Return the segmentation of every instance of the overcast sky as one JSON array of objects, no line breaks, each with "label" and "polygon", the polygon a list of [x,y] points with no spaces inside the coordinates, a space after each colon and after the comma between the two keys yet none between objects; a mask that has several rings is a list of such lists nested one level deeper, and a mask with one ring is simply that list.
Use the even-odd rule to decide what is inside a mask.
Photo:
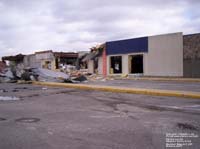
[{"label": "overcast sky", "polygon": [[89,50],[89,48],[103,42],[108,41],[130,38],[174,32],[182,32],[185,34],[200,32],[200,0],[0,0],[0,56],[22,53],[27,54],[33,53],[36,51],[53,49],[55,51],[78,51]]}]

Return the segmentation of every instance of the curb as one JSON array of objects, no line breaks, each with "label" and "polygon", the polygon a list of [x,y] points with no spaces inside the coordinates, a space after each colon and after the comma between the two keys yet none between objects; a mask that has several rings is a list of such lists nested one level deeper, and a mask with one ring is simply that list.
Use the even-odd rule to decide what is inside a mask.
[{"label": "curb", "polygon": [[136,80],[149,81],[165,81],[180,82],[185,82],[188,83],[186,82],[193,83],[200,83],[200,79],[193,78],[195,79],[191,78],[158,78],[144,77],[137,77],[139,78],[135,77],[136,78],[132,77],[128,77],[130,78],[115,78],[116,80],[120,79],[119,80],[125,79],[126,80],[134,80],[138,81]]},{"label": "curb", "polygon": [[196,99],[200,99],[200,93],[198,92],[179,91],[164,90],[152,89],[132,88],[127,88],[123,87],[123,88],[111,86],[100,86],[94,85],[76,84],[59,83],[51,82],[37,82],[35,81],[31,83],[35,85],[42,85],[56,87],[74,88],[78,89],[89,90],[103,91],[110,92],[125,93],[136,94],[140,94],[156,96],[165,96],[178,97],[191,98]]},{"label": "curb", "polygon": [[147,78],[130,78],[133,80],[141,80],[156,81],[170,81],[185,82],[200,82],[200,79],[186,78],[149,78],[145,77]]}]

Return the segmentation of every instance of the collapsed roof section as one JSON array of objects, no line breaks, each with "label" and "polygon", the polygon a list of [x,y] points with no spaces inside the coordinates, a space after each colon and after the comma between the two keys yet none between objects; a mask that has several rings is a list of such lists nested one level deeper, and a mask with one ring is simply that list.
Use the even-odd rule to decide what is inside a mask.
[{"label": "collapsed roof section", "polygon": [[100,44],[102,45],[98,45],[96,46],[91,48],[90,51],[91,49],[90,53],[85,56],[82,61],[84,62],[89,60],[93,60],[98,57],[101,56],[102,56],[103,51],[105,47],[105,44]]},{"label": "collapsed roof section", "polygon": [[54,56],[60,58],[78,58],[78,53],[70,52],[53,52]]},{"label": "collapsed roof section", "polygon": [[40,54],[49,53],[53,53],[53,51],[51,50],[47,50],[45,51],[39,51],[34,53],[36,54]]},{"label": "collapsed roof section", "polygon": [[23,61],[23,60],[25,56],[26,55],[20,54],[19,54],[15,56],[8,56],[2,57],[2,61],[12,61],[19,62]]},{"label": "collapsed roof section", "polygon": [[[31,55],[35,55],[48,53],[52,53],[55,57],[60,58],[78,58],[78,53],[70,52],[54,52],[51,50],[46,50],[48,51],[44,51],[34,52],[36,53]],[[2,57],[2,61],[7,61],[5,60],[10,61],[23,61],[23,60],[26,55],[20,54],[13,56],[6,56]]]},{"label": "collapsed roof section", "polygon": [[96,56],[97,55],[93,52],[88,54],[82,59],[83,62],[87,62],[86,61],[94,59]]}]

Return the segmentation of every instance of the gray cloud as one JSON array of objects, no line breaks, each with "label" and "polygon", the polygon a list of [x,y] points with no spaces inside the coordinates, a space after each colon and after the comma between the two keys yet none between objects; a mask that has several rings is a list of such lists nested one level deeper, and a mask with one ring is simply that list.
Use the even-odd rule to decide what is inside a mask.
[{"label": "gray cloud", "polygon": [[159,0],[142,0],[138,1],[134,0],[86,0],[75,0],[71,1],[61,0],[34,0],[30,1],[24,0],[0,0],[0,17],[1,21],[0,26],[0,57],[5,55],[21,53],[33,53],[34,51],[51,49],[59,51],[89,50],[93,45],[107,41],[142,36],[172,32],[177,32],[182,31],[186,34],[200,32],[200,13],[198,10],[200,6],[200,0],[169,0],[165,1]]}]

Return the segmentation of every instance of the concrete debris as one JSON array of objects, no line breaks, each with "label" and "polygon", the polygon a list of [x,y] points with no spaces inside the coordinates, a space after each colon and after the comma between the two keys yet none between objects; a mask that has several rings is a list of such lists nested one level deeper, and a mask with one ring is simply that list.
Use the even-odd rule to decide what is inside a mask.
[{"label": "concrete debris", "polygon": [[93,81],[100,81],[105,82],[106,80],[110,80],[110,78],[108,77],[106,77],[98,75],[93,74],[89,76],[88,75],[88,80]]},{"label": "concrete debris", "polygon": [[10,78],[14,78],[13,71],[12,73],[11,68],[7,68],[5,69],[4,69],[2,73],[0,73],[1,78],[2,77],[6,77],[12,79]]},{"label": "concrete debris", "polygon": [[61,65],[60,68],[61,71],[68,73],[70,73],[76,70],[76,66],[70,65]]},{"label": "concrete debris", "polygon": [[21,80],[30,81],[36,81],[38,76],[38,75],[33,73],[33,72],[26,71],[22,74],[21,75]]},{"label": "concrete debris", "polygon": [[81,72],[77,71],[72,71],[75,68],[71,69],[71,72],[71,73],[55,71],[47,69],[41,68],[28,68],[24,69],[23,66],[17,67],[9,67],[5,69],[4,70],[1,74],[0,72],[0,82],[6,82],[10,83],[20,81],[18,80],[31,81],[35,81],[50,82],[69,83],[77,83],[82,82],[87,80],[87,79]]},{"label": "concrete debris", "polygon": [[9,92],[4,89],[0,89],[0,93],[2,93]]},{"label": "concrete debris", "polygon": [[0,74],[0,82],[11,82],[11,81],[16,79],[14,79],[15,77],[12,72],[11,69],[12,68],[5,68]]},{"label": "concrete debris", "polygon": [[31,69],[31,73],[32,71],[34,75],[39,77],[36,78],[37,81],[48,82],[64,82],[64,80],[68,80],[70,77],[70,76],[62,72],[58,72],[46,69],[40,68],[33,68],[35,69]]},{"label": "concrete debris", "polygon": [[87,81],[87,78],[83,75],[81,75],[77,77],[72,80],[82,82],[84,81]]}]

